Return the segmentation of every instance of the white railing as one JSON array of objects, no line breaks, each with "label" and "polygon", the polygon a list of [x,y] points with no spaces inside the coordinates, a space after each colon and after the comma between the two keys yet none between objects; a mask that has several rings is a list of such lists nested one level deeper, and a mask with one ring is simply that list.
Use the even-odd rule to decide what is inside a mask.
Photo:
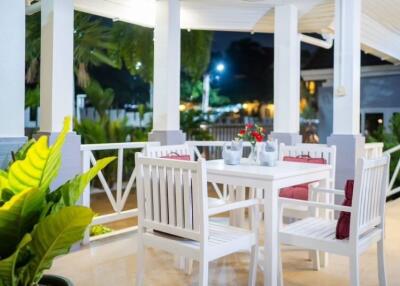
[{"label": "white railing", "polygon": [[[391,196],[400,192],[400,186],[395,186],[396,181],[399,175],[400,167],[400,158],[397,162],[396,166],[393,173],[390,175],[389,186],[387,194],[387,197]],[[400,145],[398,145],[394,147],[385,151],[384,153],[389,155],[392,162],[393,158],[393,154],[399,151],[400,151]]]},{"label": "white railing", "polygon": [[382,142],[377,142],[375,143],[367,143],[365,144],[365,148],[364,157],[371,159],[381,157],[383,153],[383,149],[384,145]]},{"label": "white railing", "polygon": [[[82,159],[82,171],[85,172],[90,169],[90,167],[96,164],[96,159],[93,152],[98,151],[117,151],[117,166],[116,179],[115,196],[112,191],[113,186],[110,186],[104,177],[103,172],[99,172],[97,176],[106,195],[112,207],[113,212],[109,214],[105,214],[97,216],[93,219],[92,225],[96,225],[113,222],[129,218],[136,217],[138,213],[137,208],[125,210],[125,208],[128,197],[136,180],[136,172],[134,167],[125,188],[123,185],[124,153],[125,150],[136,149],[141,149],[148,145],[159,145],[159,142],[134,142],[130,143],[118,143],[81,145]],[[91,240],[102,238],[123,232],[131,231],[137,228],[136,226],[132,226],[119,231],[113,232],[109,234],[101,235],[91,238],[87,234],[83,243],[87,243]],[[91,194],[93,191],[90,185],[85,190],[82,197],[82,203],[84,206],[91,207]]]}]

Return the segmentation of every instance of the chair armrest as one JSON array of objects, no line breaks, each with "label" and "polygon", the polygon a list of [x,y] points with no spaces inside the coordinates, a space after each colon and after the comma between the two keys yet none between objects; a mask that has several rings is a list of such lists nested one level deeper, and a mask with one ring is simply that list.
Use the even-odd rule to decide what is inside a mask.
[{"label": "chair armrest", "polygon": [[315,188],[311,188],[310,190],[313,192],[318,192],[331,194],[338,195],[345,195],[345,194],[344,190],[335,189],[331,189]]},{"label": "chair armrest", "polygon": [[291,205],[304,206],[328,209],[339,211],[343,211],[351,213],[352,211],[352,207],[345,206],[332,204],[326,204],[318,202],[311,201],[307,201],[292,199],[283,198],[279,198],[279,204],[280,206],[285,205]]},{"label": "chair armrest", "polygon": [[259,204],[259,200],[257,199],[248,199],[250,200],[239,201],[225,204],[220,206],[212,207],[208,209],[208,215],[211,216],[229,211],[238,209],[251,207],[260,205]]}]

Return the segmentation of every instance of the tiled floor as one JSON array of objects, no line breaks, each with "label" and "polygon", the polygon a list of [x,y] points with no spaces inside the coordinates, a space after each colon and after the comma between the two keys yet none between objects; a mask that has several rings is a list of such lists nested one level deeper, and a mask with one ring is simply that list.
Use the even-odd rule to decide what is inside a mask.
[{"label": "tiled floor", "polygon": [[[57,259],[50,272],[68,277],[78,286],[122,286],[135,285],[136,252],[135,233],[95,242],[89,247]],[[330,262],[328,267],[318,272],[311,270],[311,263],[305,259],[307,255],[304,251],[292,252],[283,253],[284,271],[284,279],[285,285],[299,286],[304,285],[331,286],[348,285],[348,265],[346,257],[330,256]],[[169,286],[190,285],[196,285],[196,274],[189,276],[182,273],[174,268],[174,259],[170,254],[156,250],[147,250],[145,285]],[[388,203],[387,208],[386,253],[386,261],[389,286],[400,286],[400,199]],[[246,285],[248,272],[248,254],[234,254],[211,264],[209,285]],[[373,247],[361,257],[361,286],[378,286],[376,254],[376,248]],[[258,271],[258,285],[262,285],[262,272]]]}]

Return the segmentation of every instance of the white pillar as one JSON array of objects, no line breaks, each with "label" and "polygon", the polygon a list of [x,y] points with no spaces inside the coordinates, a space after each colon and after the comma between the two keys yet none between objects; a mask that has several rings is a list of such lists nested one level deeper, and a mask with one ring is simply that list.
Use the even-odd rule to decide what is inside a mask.
[{"label": "white pillar", "polygon": [[360,76],[361,58],[360,54],[361,10],[361,0],[336,0],[335,17],[334,73],[334,95],[333,106],[334,110],[333,125],[333,134],[360,134]]},{"label": "white pillar", "polygon": [[153,118],[153,131],[150,135],[150,140],[156,141],[160,141],[165,144],[170,144],[177,143],[184,140],[183,134],[180,130],[180,118],[179,114],[180,94],[180,58],[181,52],[180,10],[180,0],[160,0],[156,2],[156,15],[154,35],[154,95]]},{"label": "white pillar", "polygon": [[276,6],[275,11],[274,53],[274,103],[275,107],[274,120],[274,135],[279,140],[289,144],[294,143],[299,140],[299,134],[300,122],[299,123],[300,112],[300,41],[298,33],[298,9],[293,5],[286,5],[282,6]]},{"label": "white pillar", "polygon": [[209,75],[208,73],[204,75],[203,80],[203,86],[202,105],[202,110],[204,113],[208,112],[209,108],[209,104],[210,88],[210,73]]},{"label": "white pillar", "polygon": [[[36,136],[45,135],[49,136],[49,143],[53,144],[62,128],[65,116],[73,116],[74,112],[74,80],[73,76],[74,18],[74,11],[73,0],[41,0],[41,47],[40,92],[40,132]],[[82,171],[80,147],[81,141],[80,136],[70,131],[65,141],[62,154],[62,165],[57,178],[51,187],[55,188],[65,181],[70,179]]]},{"label": "white pillar", "polygon": [[73,67],[73,44],[74,22],[74,13],[73,0],[41,0],[41,57],[40,80],[40,132],[58,132],[62,129],[63,121],[65,116],[73,116],[74,90]]},{"label": "white pillar", "polygon": [[337,149],[336,176],[336,188],[343,188],[347,179],[354,179],[357,160],[364,155],[365,145],[365,139],[360,133],[360,72],[361,54],[360,50],[361,0],[335,0],[335,28],[334,61],[334,79],[333,102],[333,134],[327,138],[328,145],[335,145]]},{"label": "white pillar", "polygon": [[2,0],[0,3],[0,9],[1,13],[0,20],[0,36],[1,40],[0,49],[0,138],[19,138],[24,137],[24,120],[25,78],[25,0]]}]

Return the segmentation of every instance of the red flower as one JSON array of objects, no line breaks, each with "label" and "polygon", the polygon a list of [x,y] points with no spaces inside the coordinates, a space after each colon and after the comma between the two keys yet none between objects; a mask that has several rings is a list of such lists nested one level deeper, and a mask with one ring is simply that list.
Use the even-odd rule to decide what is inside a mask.
[{"label": "red flower", "polygon": [[252,124],[246,124],[246,129],[250,129],[254,127],[254,125]]},{"label": "red flower", "polygon": [[244,130],[240,130],[239,134],[242,135],[244,135],[246,131]]}]

